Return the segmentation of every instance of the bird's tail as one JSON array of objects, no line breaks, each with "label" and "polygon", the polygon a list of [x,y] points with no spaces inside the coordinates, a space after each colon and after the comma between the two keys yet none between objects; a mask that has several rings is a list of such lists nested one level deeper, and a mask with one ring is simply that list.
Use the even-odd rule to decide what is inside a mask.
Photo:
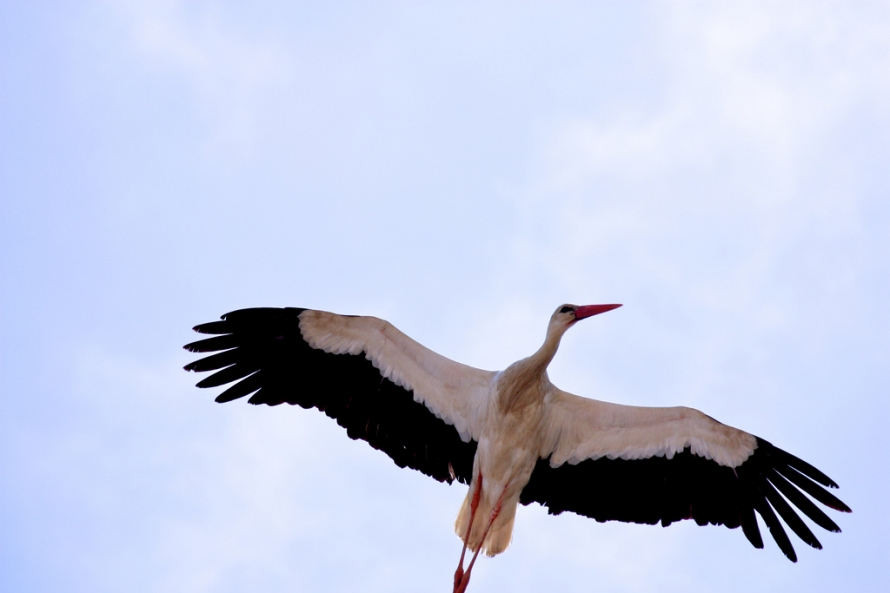
[{"label": "bird's tail", "polygon": [[[485,529],[489,522],[493,506],[494,506],[487,496],[481,496],[475,515],[470,535],[466,542],[469,549],[475,552],[482,544],[482,552],[490,557],[505,551],[511,542],[516,509],[515,501],[511,503],[505,501],[484,542],[481,541]],[[463,503],[455,523],[455,532],[463,541],[467,533],[467,529],[470,520],[472,495],[476,486],[471,485],[468,494]]]}]

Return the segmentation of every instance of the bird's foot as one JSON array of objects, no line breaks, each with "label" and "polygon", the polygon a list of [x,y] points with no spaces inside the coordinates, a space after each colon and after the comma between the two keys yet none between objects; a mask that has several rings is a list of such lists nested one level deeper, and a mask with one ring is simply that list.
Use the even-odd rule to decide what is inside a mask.
[{"label": "bird's foot", "polygon": [[459,580],[456,577],[455,584],[454,593],[465,593],[467,587],[470,579],[470,571],[464,573]]},{"label": "bird's foot", "polygon": [[460,589],[464,574],[463,566],[459,566],[455,572],[454,577],[454,587],[453,589],[454,593],[458,593],[460,591],[465,590],[466,586],[463,587],[463,589]]}]

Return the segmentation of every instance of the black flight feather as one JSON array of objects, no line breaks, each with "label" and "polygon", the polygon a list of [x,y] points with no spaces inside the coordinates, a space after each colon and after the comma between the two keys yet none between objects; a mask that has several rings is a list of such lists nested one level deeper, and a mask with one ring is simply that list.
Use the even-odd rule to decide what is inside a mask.
[{"label": "black flight feather", "polygon": [[[812,476],[827,484],[835,483],[810,465],[758,438],[756,449],[744,463],[733,469],[696,455],[688,448],[669,459],[663,456],[631,460],[602,458],[585,460],[575,465],[567,463],[554,468],[547,460],[539,460],[520,498],[521,504],[540,503],[552,514],[569,511],[601,521],[620,521],[647,524],[660,523],[664,526],[683,519],[693,519],[699,524],[725,525],[730,528],[741,526],[746,537],[755,548],[763,548],[763,542],[755,513],[760,515],[779,547],[790,560],[796,561],[797,556],[779,517],[806,543],[817,548],[822,547],[812,532],[795,511],[793,505],[819,525],[830,531],[840,531],[834,523],[808,498],[790,482],[795,484],[818,501],[836,510],[849,510],[844,504],[808,477]],[[793,467],[805,468],[809,474],[805,475]]]}]

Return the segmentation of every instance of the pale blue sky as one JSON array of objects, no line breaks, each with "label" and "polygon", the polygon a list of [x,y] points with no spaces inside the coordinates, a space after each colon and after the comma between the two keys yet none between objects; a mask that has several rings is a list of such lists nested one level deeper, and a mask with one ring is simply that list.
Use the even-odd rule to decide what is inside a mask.
[{"label": "pale blue sky", "polygon": [[476,567],[472,591],[887,591],[890,587],[888,388],[890,381],[890,10],[886,2],[641,3],[413,3],[167,2],[0,2],[0,590],[73,592],[400,591],[447,590],[461,547],[451,528],[465,491],[402,469],[313,410],[216,404],[183,370],[191,326],[246,306],[299,306],[384,317],[427,346],[468,364],[497,370],[538,347],[551,311],[560,303],[621,302],[625,307],[572,329],[550,371],[553,382],[574,393],[622,403],[693,406],[803,457],[835,479],[854,514],[836,517],[844,534],[819,533],[825,549],[817,552],[794,540],[801,561],[791,565],[772,542],[755,551],[738,529],[601,524],[574,516],[547,517],[540,507],[520,508],[512,548]]}]

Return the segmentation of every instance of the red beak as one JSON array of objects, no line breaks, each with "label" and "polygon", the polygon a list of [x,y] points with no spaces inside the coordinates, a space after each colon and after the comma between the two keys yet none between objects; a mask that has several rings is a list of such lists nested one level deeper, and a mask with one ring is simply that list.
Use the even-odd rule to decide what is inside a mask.
[{"label": "red beak", "polygon": [[622,306],[621,304],[605,304],[603,305],[594,305],[578,306],[575,310],[575,315],[577,321],[592,316],[610,311]]}]

